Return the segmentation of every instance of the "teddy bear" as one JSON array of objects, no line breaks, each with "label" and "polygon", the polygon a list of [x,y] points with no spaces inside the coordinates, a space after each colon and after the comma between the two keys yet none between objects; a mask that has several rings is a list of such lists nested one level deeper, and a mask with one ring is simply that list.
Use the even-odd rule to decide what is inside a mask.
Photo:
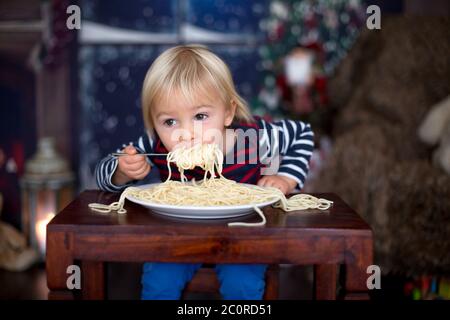
[{"label": "teddy bear", "polygon": [[437,146],[433,153],[433,161],[434,165],[444,170],[450,176],[450,95],[432,107],[421,124],[418,131],[419,138],[425,143],[431,146]]},{"label": "teddy bear", "polygon": [[[26,237],[12,226],[0,220],[0,267],[9,271],[24,271],[34,264],[39,260],[39,255],[37,251],[27,246]],[[2,195],[0,193],[0,215],[2,209],[3,199]]]}]

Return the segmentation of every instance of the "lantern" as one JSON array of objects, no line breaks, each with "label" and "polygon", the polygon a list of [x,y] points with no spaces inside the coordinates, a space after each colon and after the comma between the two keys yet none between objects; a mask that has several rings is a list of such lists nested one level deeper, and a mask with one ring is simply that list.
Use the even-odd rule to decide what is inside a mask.
[{"label": "lantern", "polygon": [[38,141],[37,153],[25,164],[25,172],[23,177],[20,182],[22,198],[22,230],[28,239],[29,245],[40,253],[41,260],[44,261],[45,253],[46,226],[55,215],[72,200],[74,179],[73,173],[69,170],[67,162],[56,152],[53,138],[43,138]]}]

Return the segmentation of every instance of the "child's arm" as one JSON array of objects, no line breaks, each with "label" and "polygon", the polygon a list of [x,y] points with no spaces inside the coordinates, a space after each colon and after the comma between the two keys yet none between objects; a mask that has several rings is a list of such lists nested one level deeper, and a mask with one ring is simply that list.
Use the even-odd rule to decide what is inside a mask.
[{"label": "child's arm", "polygon": [[[138,171],[135,176],[128,173],[119,169],[119,159],[116,157],[109,155],[99,161],[95,169],[95,175],[97,184],[100,189],[104,191],[115,192],[120,192],[129,186],[134,185],[138,180],[142,180]],[[139,153],[153,153],[153,141],[148,134],[144,134],[135,142],[129,142],[134,148],[129,148],[124,144],[122,149],[117,149],[116,152],[124,152],[125,149],[127,153],[133,154],[133,149]],[[125,162],[127,156],[123,156],[120,161]],[[153,165],[148,157],[145,158],[152,167]],[[129,164],[128,167],[132,169],[133,164]],[[146,172],[142,172],[142,176]],[[121,167],[123,167],[122,163]]]},{"label": "child's arm", "polygon": [[294,188],[302,189],[309,170],[309,163],[314,147],[313,134],[310,125],[301,121],[283,120],[270,123],[260,119],[260,126],[263,130],[263,136],[261,140],[261,144],[266,145],[269,150],[266,154],[261,157],[267,163],[268,160],[272,160],[278,153],[280,156],[280,165],[277,174],[264,176],[259,184],[277,187],[286,193],[290,193]]}]

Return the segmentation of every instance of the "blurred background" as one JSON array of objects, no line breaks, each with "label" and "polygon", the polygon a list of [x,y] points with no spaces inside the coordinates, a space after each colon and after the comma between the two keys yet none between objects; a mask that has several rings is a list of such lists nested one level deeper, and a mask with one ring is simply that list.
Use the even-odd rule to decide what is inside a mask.
[{"label": "blurred background", "polygon": [[[251,1],[161,0],[103,1],[97,0],[61,1],[2,0],[0,7],[0,299],[45,299],[47,294],[42,258],[45,247],[45,224],[82,190],[96,188],[93,172],[99,159],[139,136],[144,129],[141,116],[140,91],[146,71],[156,57],[168,47],[185,43],[204,43],[229,65],[239,93],[248,101],[253,113],[271,120],[283,118],[298,119],[311,123],[317,142],[304,192],[335,192],[355,209],[373,228],[375,239],[375,261],[383,271],[382,290],[373,293],[373,298],[426,299],[450,298],[450,99],[450,2],[443,0],[424,1],[414,0],[373,1],[353,0],[261,0]],[[311,268],[284,266],[280,275],[281,284],[280,299],[310,299],[312,290]],[[139,266],[112,264],[109,269],[110,298],[139,298]],[[376,4],[381,10],[380,29],[369,29],[367,7]],[[296,281],[304,284],[303,290],[289,284]],[[80,28],[69,29],[68,24],[76,26],[78,11]],[[147,181],[159,179],[154,171]]]}]

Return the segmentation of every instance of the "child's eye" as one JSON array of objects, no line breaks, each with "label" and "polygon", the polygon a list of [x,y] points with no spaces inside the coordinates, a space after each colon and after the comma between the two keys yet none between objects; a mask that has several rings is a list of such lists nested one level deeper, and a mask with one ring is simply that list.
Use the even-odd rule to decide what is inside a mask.
[{"label": "child's eye", "polygon": [[172,119],[168,119],[164,121],[164,124],[167,126],[171,126],[175,125],[176,121],[177,120]]},{"label": "child's eye", "polygon": [[207,119],[208,117],[208,115],[203,113],[200,113],[195,115],[195,120],[201,121]]}]

